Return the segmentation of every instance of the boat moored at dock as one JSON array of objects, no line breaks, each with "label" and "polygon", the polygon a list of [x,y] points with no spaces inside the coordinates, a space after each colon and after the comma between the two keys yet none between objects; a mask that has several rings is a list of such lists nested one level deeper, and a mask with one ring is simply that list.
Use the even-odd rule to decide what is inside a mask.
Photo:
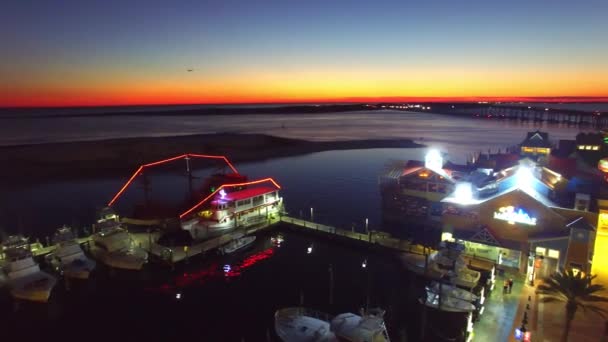
[{"label": "boat moored at dock", "polygon": [[57,268],[63,275],[69,278],[84,279],[88,279],[90,274],[95,269],[96,263],[85,255],[80,245],[73,235],[72,230],[68,227],[64,226],[56,231],[53,241],[58,245],[55,251],[47,256],[53,266]]},{"label": "boat moored at dock", "polygon": [[358,315],[351,313],[342,313],[332,318],[328,314],[301,307],[291,307],[278,310],[275,314],[275,331],[282,341],[287,342],[303,342],[307,341],[332,342],[348,341],[353,342],[365,341],[384,342],[390,341],[384,322],[383,317],[384,311],[380,310],[370,310],[369,312]]},{"label": "boat moored at dock", "polygon": [[7,262],[8,284],[10,288],[11,295],[16,299],[40,302],[47,302],[57,281],[55,277],[41,270],[38,264],[34,259],[30,250],[28,240],[21,236],[11,236],[2,244],[2,250]]},{"label": "boat moored at dock", "polygon": [[217,191],[207,208],[196,213],[195,217],[182,221],[182,228],[190,232],[193,239],[197,240],[234,229],[234,228],[247,227],[266,222],[273,215],[278,215],[281,210],[282,204],[282,200],[277,189],[273,187],[263,186],[248,188],[236,191],[227,192],[223,189]]},{"label": "boat moored at dock", "polygon": [[106,265],[115,268],[133,270],[141,270],[143,266],[148,260],[148,253],[143,249],[135,246],[127,230],[121,227],[119,220],[117,215],[111,212],[106,210],[102,217],[98,221],[98,227],[100,231],[94,234],[92,238],[93,244],[91,247],[91,252],[93,256]]},{"label": "boat moored at dock", "polygon": [[255,236],[242,236],[244,237],[239,237],[231,241],[219,249],[221,254],[229,254],[245,248],[252,245],[255,242],[256,238]]}]

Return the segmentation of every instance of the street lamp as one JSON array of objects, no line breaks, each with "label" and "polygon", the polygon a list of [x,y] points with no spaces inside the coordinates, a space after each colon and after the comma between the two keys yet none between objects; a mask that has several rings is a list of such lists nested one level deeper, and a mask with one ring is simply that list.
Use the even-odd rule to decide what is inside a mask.
[{"label": "street lamp", "polygon": [[368,218],[365,218],[365,227],[366,233],[369,233],[368,224],[369,223]]},{"label": "street lamp", "polygon": [[310,212],[311,222],[315,221],[314,220],[314,214],[312,206],[310,209]]}]

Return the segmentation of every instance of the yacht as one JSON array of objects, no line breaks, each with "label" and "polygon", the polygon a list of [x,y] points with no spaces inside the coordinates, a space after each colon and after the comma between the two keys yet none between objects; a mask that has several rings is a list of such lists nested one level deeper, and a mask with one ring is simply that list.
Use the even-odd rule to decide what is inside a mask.
[{"label": "yacht", "polygon": [[53,241],[57,246],[56,250],[48,256],[52,265],[64,275],[69,278],[84,279],[88,279],[91,272],[95,269],[96,263],[85,255],[79,243],[74,237],[72,230],[68,227],[65,226],[59,229],[58,229],[54,236]]},{"label": "yacht", "polygon": [[465,287],[470,289],[476,286],[480,279],[482,273],[468,268],[464,259],[461,254],[465,247],[461,244],[443,241],[442,248],[431,254],[429,263],[430,267],[434,272],[442,275],[442,278],[447,277],[455,285]]},{"label": "yacht", "polygon": [[438,292],[440,291],[435,292],[427,287],[426,290],[426,299],[420,301],[426,306],[444,311],[455,312],[472,312],[476,310],[475,306],[471,302],[447,295],[443,295]]},{"label": "yacht", "polygon": [[386,342],[390,341],[384,324],[383,315],[383,311],[372,311],[358,315],[350,313],[346,313],[340,314],[332,318],[327,314],[300,307],[292,307],[279,310],[275,313],[275,331],[282,341],[287,342],[302,342],[306,341],[325,342],[338,342],[342,341],[359,342],[367,341],[382,342]]},{"label": "yacht", "polygon": [[91,252],[95,258],[108,266],[115,268],[133,270],[141,270],[143,266],[148,260],[148,254],[144,249],[134,246],[128,231],[122,228],[117,215],[105,210],[103,215],[98,221],[98,232],[94,234],[92,238],[93,244],[91,248]]},{"label": "yacht", "polygon": [[17,299],[39,302],[47,302],[57,281],[56,278],[45,272],[41,271],[39,266],[33,258],[27,238],[19,236],[11,236],[2,244],[2,251],[6,259],[8,274],[8,284],[10,288],[11,295]]},{"label": "yacht", "polygon": [[445,284],[433,281],[426,289],[428,293],[428,291],[435,293],[439,293],[439,290],[444,297],[447,296],[463,300],[469,302],[474,302],[480,298],[476,295],[470,292],[457,287],[451,284]]},{"label": "yacht", "polygon": [[189,231],[192,237],[196,240],[206,238],[212,235],[227,231],[239,227],[247,227],[266,222],[271,217],[278,214],[281,209],[282,200],[279,196],[278,189],[271,187],[255,187],[229,192],[221,189],[211,201],[210,206],[206,209],[197,213],[194,218],[182,221],[181,225],[183,229]]},{"label": "yacht", "polygon": [[239,237],[231,241],[225,245],[221,247],[220,248],[220,252],[223,254],[228,254],[232,253],[249,246],[256,240],[256,236],[245,236],[243,237]]}]

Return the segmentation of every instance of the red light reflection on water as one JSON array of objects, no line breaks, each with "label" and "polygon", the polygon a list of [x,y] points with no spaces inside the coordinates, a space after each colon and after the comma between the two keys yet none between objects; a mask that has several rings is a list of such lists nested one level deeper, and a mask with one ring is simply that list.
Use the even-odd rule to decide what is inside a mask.
[{"label": "red light reflection on water", "polygon": [[228,278],[232,278],[240,276],[243,271],[261,261],[269,258],[274,255],[274,246],[267,249],[249,256],[235,265],[224,265],[222,269],[220,269],[219,264],[215,262],[200,270],[192,272],[185,272],[175,277],[173,283],[166,283],[157,288],[146,288],[146,291],[156,292],[157,291],[166,293],[176,289],[203,284],[213,279],[218,279],[224,276]]},{"label": "red light reflection on water", "polygon": [[229,278],[236,277],[240,275],[242,271],[254,265],[263,260],[270,258],[274,253],[274,247],[271,247],[263,251],[250,255],[239,264],[233,266],[229,265],[224,265],[224,275]]}]

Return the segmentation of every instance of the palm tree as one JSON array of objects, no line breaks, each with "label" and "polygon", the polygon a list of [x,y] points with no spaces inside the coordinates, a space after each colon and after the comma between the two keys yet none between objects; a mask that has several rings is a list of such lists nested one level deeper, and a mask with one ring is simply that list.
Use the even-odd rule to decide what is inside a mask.
[{"label": "palm tree", "polygon": [[538,285],[536,293],[542,295],[540,301],[544,303],[555,302],[564,302],[566,305],[566,322],[561,341],[567,342],[572,321],[578,308],[582,308],[585,313],[588,310],[596,313],[603,317],[607,312],[605,309],[591,303],[608,302],[608,298],[597,295],[597,293],[605,290],[605,286],[598,284],[591,284],[596,275],[583,275],[583,272],[574,272],[571,270],[563,270],[544,279],[542,284]]}]

